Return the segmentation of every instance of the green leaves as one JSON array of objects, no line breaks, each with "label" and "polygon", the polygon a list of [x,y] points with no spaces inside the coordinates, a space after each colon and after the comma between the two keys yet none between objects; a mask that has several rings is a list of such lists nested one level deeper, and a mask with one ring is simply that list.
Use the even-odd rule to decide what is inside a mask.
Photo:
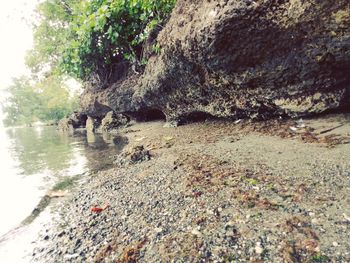
[{"label": "green leaves", "polygon": [[21,77],[13,80],[13,83],[7,90],[10,95],[3,107],[3,109],[6,114],[6,118],[4,122],[7,126],[26,124],[30,124],[36,121],[57,121],[61,119],[78,108],[77,97],[70,97],[68,89],[64,84],[64,81],[59,77],[53,76],[46,78],[39,82],[36,82],[27,77]]},{"label": "green leaves", "polygon": [[89,77],[92,72],[108,71],[114,63],[118,63],[122,61],[127,60],[133,63],[146,64],[142,56],[142,45],[152,31],[158,26],[164,24],[176,1],[174,0],[65,0],[46,0],[39,5],[38,10],[42,21],[36,26],[34,40],[34,50],[28,54],[27,65],[35,71],[45,68],[49,64],[52,69],[56,68],[63,74],[67,74],[83,80]]},{"label": "green leaves", "polygon": [[9,92],[10,96],[3,108],[4,112],[7,113],[4,123],[9,126],[14,125],[29,124],[39,120],[44,121],[57,121],[64,117],[78,108],[77,97],[70,97],[68,90],[63,81],[60,77],[51,76],[42,80],[42,81],[36,83],[31,79],[27,77],[22,77],[14,79],[12,85],[6,90]]},{"label": "green leaves", "polygon": [[152,51],[158,55],[160,54],[161,50],[161,45],[160,47],[159,43],[157,43],[152,46]]}]

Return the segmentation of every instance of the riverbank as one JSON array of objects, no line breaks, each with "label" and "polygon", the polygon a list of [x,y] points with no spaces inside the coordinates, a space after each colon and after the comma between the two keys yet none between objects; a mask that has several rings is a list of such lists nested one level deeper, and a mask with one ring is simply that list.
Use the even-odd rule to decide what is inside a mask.
[{"label": "riverbank", "polygon": [[[76,187],[93,173],[112,166],[113,156],[119,153],[127,142],[121,136],[110,134],[88,134],[84,131],[79,130],[73,135],[59,133],[55,127],[39,126],[41,127],[4,128],[0,126],[0,136],[2,143],[0,144],[1,168],[0,184],[2,188],[0,195],[0,199],[4,201],[2,205],[2,214],[0,228],[0,257],[2,262],[28,262],[28,253],[32,254],[32,243],[36,238],[43,223],[50,222],[55,213],[53,205],[64,201],[64,196],[70,186]],[[73,189],[66,194],[77,191]]]},{"label": "riverbank", "polygon": [[297,121],[276,120],[258,123],[245,121],[196,123],[174,128],[164,128],[162,122],[138,123],[130,127],[120,130],[120,135],[128,137],[129,145],[122,155],[116,157],[115,167],[95,174],[64,202],[57,203],[60,214],[52,226],[44,227],[33,254],[33,262],[248,262],[345,262],[350,261],[350,179],[350,115],[334,115],[311,120]]}]

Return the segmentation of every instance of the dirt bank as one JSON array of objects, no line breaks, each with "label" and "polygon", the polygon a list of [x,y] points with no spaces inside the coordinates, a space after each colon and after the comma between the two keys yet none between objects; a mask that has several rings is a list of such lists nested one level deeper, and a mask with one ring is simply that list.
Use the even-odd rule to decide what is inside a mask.
[{"label": "dirt bank", "polygon": [[[119,132],[128,137],[130,144],[123,157],[124,163],[119,156],[114,168],[97,173],[61,206],[61,218],[57,219],[56,226],[44,230],[33,255],[33,262],[350,262],[350,143],[350,115],[337,115],[302,121],[289,121],[275,120],[263,123],[237,122],[206,122],[174,128],[164,128],[162,122],[140,123],[124,129]],[[133,147],[142,145],[152,158],[141,162],[129,162]],[[107,205],[107,208],[98,213],[91,207]]]}]

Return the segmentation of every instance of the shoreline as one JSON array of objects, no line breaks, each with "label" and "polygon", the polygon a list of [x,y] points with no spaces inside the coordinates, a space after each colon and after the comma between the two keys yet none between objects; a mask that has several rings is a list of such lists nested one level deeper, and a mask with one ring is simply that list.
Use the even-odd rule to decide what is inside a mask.
[{"label": "shoreline", "polygon": [[[98,172],[59,205],[60,216],[51,228],[44,228],[33,255],[33,262],[166,262],[175,261],[198,262],[279,262],[286,261],[327,262],[332,261],[345,262],[349,259],[350,202],[348,197],[350,161],[346,156],[350,156],[350,128],[349,115],[336,115],[304,121],[303,126],[291,120],[286,122],[272,121],[253,123],[243,121],[239,123],[217,122],[196,123],[169,129],[160,122],[138,123],[120,130],[121,135],[128,137],[129,145],[116,160],[114,168]],[[92,211],[92,207],[102,207],[107,204],[109,206],[97,213]]]}]

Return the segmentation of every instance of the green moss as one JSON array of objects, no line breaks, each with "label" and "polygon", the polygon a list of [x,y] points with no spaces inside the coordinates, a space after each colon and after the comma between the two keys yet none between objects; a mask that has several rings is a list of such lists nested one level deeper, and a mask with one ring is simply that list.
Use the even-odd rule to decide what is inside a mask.
[{"label": "green moss", "polygon": [[251,216],[253,218],[261,218],[263,216],[261,212],[258,213]]},{"label": "green moss", "polygon": [[269,183],[267,186],[267,189],[272,190],[274,190],[274,184],[273,183]]},{"label": "green moss", "polygon": [[73,186],[77,180],[77,179],[76,175],[75,177],[66,177],[64,178],[60,181],[54,185],[52,189],[53,191],[64,190]]},{"label": "green moss", "polygon": [[254,186],[258,185],[258,180],[257,180],[253,178],[250,178],[244,177],[242,178],[250,184],[250,185]]},{"label": "green moss", "polygon": [[318,254],[311,257],[311,262],[316,263],[323,263],[328,262],[330,261],[329,257],[325,255]]}]

